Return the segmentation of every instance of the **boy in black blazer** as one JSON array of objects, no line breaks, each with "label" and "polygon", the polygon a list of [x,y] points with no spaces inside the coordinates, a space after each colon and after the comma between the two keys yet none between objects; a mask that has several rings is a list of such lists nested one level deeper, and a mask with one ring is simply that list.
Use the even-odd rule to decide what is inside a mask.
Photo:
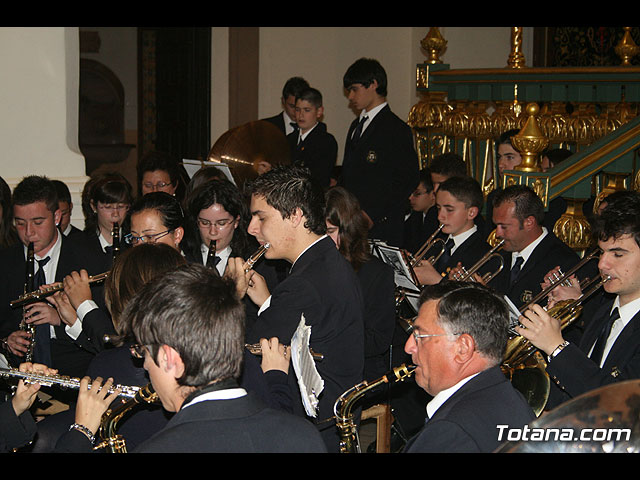
[{"label": "boy in black blazer", "polygon": [[337,157],[337,143],[333,135],[328,133],[326,125],[320,121],[324,112],[322,96],[318,89],[308,88],[299,93],[296,98],[295,112],[298,129],[287,136],[288,141],[291,148],[291,158],[294,165],[305,167],[310,170],[312,179],[317,182],[325,189],[329,187],[332,173]]}]

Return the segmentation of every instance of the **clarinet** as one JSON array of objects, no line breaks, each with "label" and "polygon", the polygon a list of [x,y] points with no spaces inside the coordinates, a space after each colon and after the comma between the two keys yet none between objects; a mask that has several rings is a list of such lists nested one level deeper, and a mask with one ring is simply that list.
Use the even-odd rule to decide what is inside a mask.
[{"label": "clarinet", "polygon": [[[34,290],[35,287],[34,282],[35,281],[34,274],[35,261],[34,244],[32,242],[28,244],[27,251],[26,272],[24,288],[24,292],[25,294]],[[25,319],[27,315],[27,305],[23,305],[22,318],[19,328],[23,331],[30,333],[29,342],[25,356],[25,362],[33,362],[33,357],[35,342],[35,326],[32,324],[28,324]]]}]

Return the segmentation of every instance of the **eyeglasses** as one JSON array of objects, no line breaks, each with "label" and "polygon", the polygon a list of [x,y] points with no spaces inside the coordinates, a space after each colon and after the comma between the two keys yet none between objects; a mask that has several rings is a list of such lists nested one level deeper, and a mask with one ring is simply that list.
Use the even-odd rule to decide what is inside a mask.
[{"label": "eyeglasses", "polygon": [[130,346],[130,352],[133,358],[136,358],[140,359],[144,358],[145,354],[145,352],[149,349],[144,345],[138,344],[134,344]]},{"label": "eyeglasses", "polygon": [[155,243],[161,238],[173,231],[174,230],[169,230],[151,235],[135,236],[130,233],[124,236],[124,240],[126,244],[132,245],[136,245],[140,243]]},{"label": "eyeglasses", "polygon": [[130,206],[129,204],[120,203],[116,204],[106,204],[98,203],[98,208],[109,212],[115,210],[128,210]]},{"label": "eyeglasses", "polygon": [[156,189],[160,189],[174,185],[171,183],[161,182],[154,184],[149,182],[141,184],[145,187],[145,188],[150,190],[155,188]]},{"label": "eyeglasses", "polygon": [[233,223],[235,219],[228,219],[220,220],[213,222],[198,217],[197,222],[199,227],[204,228],[209,228],[213,225],[220,230],[224,229]]},{"label": "eyeglasses", "polygon": [[413,191],[410,196],[415,197],[416,197],[428,194],[429,192],[423,191],[425,192],[417,191]]},{"label": "eyeglasses", "polygon": [[419,334],[414,330],[412,330],[412,334],[416,342],[421,338],[427,338],[445,336],[458,336],[461,334],[459,333],[454,333],[434,334]]}]

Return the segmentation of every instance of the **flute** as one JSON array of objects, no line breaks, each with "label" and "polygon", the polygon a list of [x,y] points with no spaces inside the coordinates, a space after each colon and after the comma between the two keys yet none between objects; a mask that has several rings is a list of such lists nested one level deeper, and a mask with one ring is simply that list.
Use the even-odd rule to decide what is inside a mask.
[{"label": "flute", "polygon": [[[10,302],[10,306],[14,308],[27,305],[38,302],[64,289],[63,282],[59,282],[46,288],[42,288],[23,294],[18,298]],[[106,272],[89,277],[89,284],[105,280],[110,272]]]},{"label": "flute", "polygon": [[[25,383],[34,384],[39,384],[48,387],[54,385],[64,388],[79,389],[81,379],[62,375],[48,375],[39,373],[27,372],[23,372],[17,369],[8,368],[0,368],[0,376],[7,378],[14,378],[23,379]],[[133,398],[141,387],[135,386],[113,385],[108,390],[109,395],[117,390],[120,390],[120,396],[128,398]],[[91,383],[87,388],[91,389]]]}]

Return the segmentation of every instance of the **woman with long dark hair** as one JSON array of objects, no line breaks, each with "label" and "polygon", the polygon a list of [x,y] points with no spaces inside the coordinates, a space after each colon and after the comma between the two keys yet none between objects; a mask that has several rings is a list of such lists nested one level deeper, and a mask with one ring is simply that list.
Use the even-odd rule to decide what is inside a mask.
[{"label": "woman with long dark hair", "polygon": [[327,190],[325,213],[328,234],[334,241],[338,249],[353,267],[360,281],[364,298],[365,308],[364,320],[365,332],[365,380],[377,379],[389,370],[390,362],[390,348],[395,327],[395,292],[394,273],[392,268],[371,254],[367,236],[368,232],[368,223],[362,212],[358,200],[349,192],[341,187],[334,187]]},{"label": "woman with long dark hair", "polygon": [[3,178],[0,176],[0,249],[13,245],[18,242],[18,237],[13,224],[13,212],[11,196],[11,189]]}]

